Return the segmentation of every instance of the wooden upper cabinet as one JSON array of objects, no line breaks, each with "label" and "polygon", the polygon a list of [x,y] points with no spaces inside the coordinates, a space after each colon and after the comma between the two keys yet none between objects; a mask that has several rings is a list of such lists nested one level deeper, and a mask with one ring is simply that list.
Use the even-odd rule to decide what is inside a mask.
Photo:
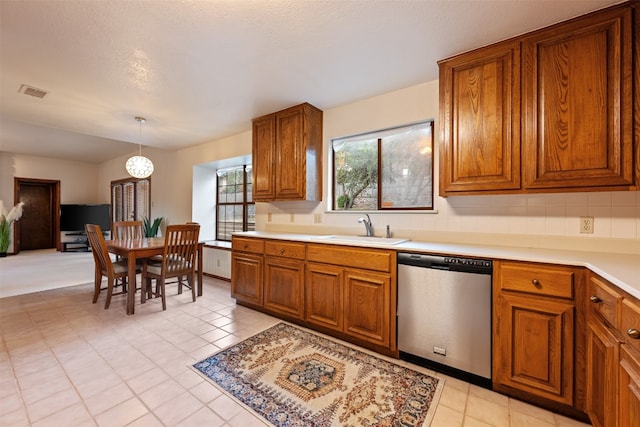
[{"label": "wooden upper cabinet", "polygon": [[301,200],[316,201],[322,199],[322,111],[307,103],[257,118],[253,120],[253,200],[264,202],[278,200]]},{"label": "wooden upper cabinet", "polygon": [[439,192],[441,196],[472,194],[631,190],[637,190],[640,183],[640,76],[638,69],[640,50],[639,2],[627,2],[511,39],[440,61],[440,127],[441,131]]},{"label": "wooden upper cabinet", "polygon": [[632,43],[632,8],[626,7],[589,15],[536,33],[524,39],[522,44],[523,76],[522,84],[523,94],[523,179],[525,188],[588,187],[634,185],[632,91],[633,50]]},{"label": "wooden upper cabinet", "polygon": [[520,130],[518,118],[520,114],[520,52],[519,43],[511,42],[492,46],[461,55],[439,63],[440,71],[440,119],[442,142],[440,149],[440,194],[444,196],[467,191],[510,190],[520,188]]},{"label": "wooden upper cabinet", "polygon": [[267,200],[271,200],[275,198],[275,175],[274,169],[276,165],[275,160],[275,119],[271,116],[267,116],[253,120],[252,170],[253,176],[253,197],[255,201]]}]

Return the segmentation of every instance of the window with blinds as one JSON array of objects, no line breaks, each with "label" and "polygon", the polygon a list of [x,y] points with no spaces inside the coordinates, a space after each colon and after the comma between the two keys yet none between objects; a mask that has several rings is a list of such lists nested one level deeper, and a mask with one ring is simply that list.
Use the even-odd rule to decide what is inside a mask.
[{"label": "window with blinds", "polygon": [[150,219],[150,178],[141,179],[131,178],[130,179],[120,180],[111,182],[111,191],[112,221],[135,220],[141,220],[146,217]]}]

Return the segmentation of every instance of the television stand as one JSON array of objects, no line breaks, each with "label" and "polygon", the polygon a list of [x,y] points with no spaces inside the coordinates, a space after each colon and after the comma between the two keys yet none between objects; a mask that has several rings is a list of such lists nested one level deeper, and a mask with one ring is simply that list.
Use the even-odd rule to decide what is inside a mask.
[{"label": "television stand", "polygon": [[78,252],[80,251],[85,252],[89,251],[89,244],[87,240],[83,241],[76,241],[62,242],[62,252]]}]

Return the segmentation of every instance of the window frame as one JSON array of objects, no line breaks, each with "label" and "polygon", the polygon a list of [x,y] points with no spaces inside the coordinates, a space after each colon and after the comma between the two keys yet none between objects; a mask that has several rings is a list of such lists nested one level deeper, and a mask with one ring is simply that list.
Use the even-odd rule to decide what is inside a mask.
[{"label": "window frame", "polygon": [[[220,168],[215,171],[216,183],[216,202],[215,239],[219,241],[231,241],[231,238],[227,239],[220,236],[220,219],[219,210],[220,206],[242,206],[242,231],[248,231],[249,219],[249,206],[254,206],[255,210],[255,202],[251,196],[251,201],[248,200],[248,187],[253,185],[253,181],[249,182],[247,178],[252,172],[252,164],[243,164],[243,165]],[[242,184],[243,192],[243,202],[220,202],[220,179],[219,172],[221,171],[236,170],[242,168],[243,174],[243,180]]]},{"label": "window frame", "polygon": [[[330,201],[329,212],[336,213],[382,212],[387,213],[407,211],[412,212],[420,211],[435,212],[434,199],[435,184],[434,181],[435,166],[434,147],[434,119],[425,120],[363,133],[340,137],[331,139],[329,148],[331,180]],[[427,125],[430,129],[430,139],[431,151],[430,155],[431,165],[430,177],[431,183],[430,206],[416,207],[396,207],[382,206],[382,155],[382,138],[386,136],[391,136],[390,132],[397,131],[410,128],[419,125]],[[334,149],[334,142],[342,140],[346,140],[369,136],[373,139],[377,139],[377,172],[376,209],[342,209],[337,206],[338,201],[336,195],[336,153]],[[380,135],[376,138],[376,134]]]}]

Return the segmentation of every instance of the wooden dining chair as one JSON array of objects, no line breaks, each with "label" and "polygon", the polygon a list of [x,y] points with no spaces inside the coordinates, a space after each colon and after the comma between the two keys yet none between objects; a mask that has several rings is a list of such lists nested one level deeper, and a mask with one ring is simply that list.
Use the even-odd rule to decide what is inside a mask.
[{"label": "wooden dining chair", "polygon": [[[143,221],[116,221],[112,223],[112,239],[117,239],[126,240],[144,238]],[[126,291],[127,282],[127,277],[120,278],[120,282],[124,288],[123,290]],[[116,260],[118,261],[122,260],[121,256],[116,256]]]},{"label": "wooden dining chair", "polygon": [[[99,225],[90,224],[86,224],[85,229],[88,241],[90,245],[93,255],[95,264],[95,276],[93,303],[97,302],[100,292],[105,288],[101,288],[102,277],[107,277],[107,295],[104,308],[109,309],[112,295],[118,295],[126,293],[126,287],[122,284],[122,291],[114,293],[114,288],[116,285],[116,279],[123,279],[127,277],[128,271],[128,265],[127,260],[116,261],[112,261],[107,249],[103,234]],[[142,271],[138,267],[137,272]]]},{"label": "wooden dining chair", "polygon": [[[166,226],[165,243],[161,263],[143,260],[141,303],[145,302],[147,296],[162,296],[162,308],[166,311],[166,293],[165,286],[167,278],[178,277],[178,294],[182,294],[182,277],[186,277],[188,286],[192,289],[192,302],[196,302],[195,277],[195,268],[200,226],[196,224],[180,224]],[[152,279],[156,279],[156,289],[153,293],[152,284]]]},{"label": "wooden dining chair", "polygon": [[144,237],[143,229],[143,225],[142,221],[114,221],[112,227],[112,239],[136,239]]}]

